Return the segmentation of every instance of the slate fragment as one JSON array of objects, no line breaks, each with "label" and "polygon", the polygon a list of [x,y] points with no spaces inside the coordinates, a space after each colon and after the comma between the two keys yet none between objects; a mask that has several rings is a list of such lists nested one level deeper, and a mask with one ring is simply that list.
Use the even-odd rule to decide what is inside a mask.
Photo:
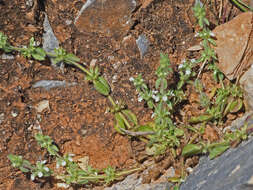
[{"label": "slate fragment", "polygon": [[81,9],[80,12],[82,12],[75,21],[75,25],[80,32],[89,33],[96,32],[101,33],[106,36],[113,36],[114,38],[118,38],[124,35],[130,28],[132,26],[131,13],[136,7],[136,0],[96,0],[94,1],[87,1],[90,2],[88,6],[85,6],[85,10]]}]

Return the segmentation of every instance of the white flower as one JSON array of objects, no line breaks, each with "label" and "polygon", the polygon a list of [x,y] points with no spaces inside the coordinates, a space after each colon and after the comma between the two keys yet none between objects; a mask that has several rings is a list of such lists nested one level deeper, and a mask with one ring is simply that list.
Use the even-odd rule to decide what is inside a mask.
[{"label": "white flower", "polygon": [[196,59],[191,59],[191,63],[197,62],[196,61]]},{"label": "white flower", "polygon": [[41,177],[39,178],[43,177],[43,173],[42,172],[38,172],[38,177]]},{"label": "white flower", "polygon": [[184,67],[183,66],[185,65],[181,64],[177,67],[180,69]]},{"label": "white flower", "polygon": [[152,97],[155,101],[156,102],[160,101],[159,100],[159,96],[152,95]]},{"label": "white flower", "polygon": [[199,35],[199,33],[197,33],[193,36],[196,37],[200,36]]},{"label": "white flower", "polygon": [[210,32],[210,36],[213,37],[215,37],[215,34],[212,32]]},{"label": "white flower", "polygon": [[135,78],[131,77],[130,76],[129,81],[133,82],[135,80],[133,79]]},{"label": "white flower", "polygon": [[156,115],[154,111],[151,116],[151,118],[154,118],[155,114]]},{"label": "white flower", "polygon": [[190,75],[191,74],[191,70],[187,69],[185,72],[186,75]]},{"label": "white flower", "polygon": [[165,103],[168,99],[166,95],[162,97],[162,99]]},{"label": "white flower", "polygon": [[47,172],[49,172],[49,168],[48,167],[44,167],[44,170]]},{"label": "white flower", "polygon": [[152,94],[157,94],[159,92],[156,90],[152,90]]},{"label": "white flower", "polygon": [[56,168],[57,170],[60,166],[59,162],[57,162],[56,164]]},{"label": "white flower", "polygon": [[47,161],[48,160],[45,160],[41,161],[41,164],[45,164]]},{"label": "white flower", "polygon": [[62,166],[65,166],[66,165],[66,161],[63,160],[61,163]]},{"label": "white flower", "polygon": [[138,98],[138,102],[141,102],[143,99],[140,95]]},{"label": "white flower", "polygon": [[71,163],[73,161],[72,157],[68,157],[68,159]]},{"label": "white flower", "polygon": [[33,173],[31,176],[31,180],[33,181],[35,179],[35,175]]},{"label": "white flower", "polygon": [[69,188],[69,185],[65,183],[57,183],[57,186],[61,188],[67,188],[65,189]]}]

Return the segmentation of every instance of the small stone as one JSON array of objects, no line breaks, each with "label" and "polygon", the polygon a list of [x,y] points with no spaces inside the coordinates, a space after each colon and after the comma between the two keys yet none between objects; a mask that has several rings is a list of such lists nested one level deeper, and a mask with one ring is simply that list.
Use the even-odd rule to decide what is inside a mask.
[{"label": "small stone", "polygon": [[14,59],[14,56],[10,54],[5,54],[4,52],[1,56],[1,59],[8,60]]},{"label": "small stone", "polygon": [[50,109],[49,105],[49,101],[47,100],[43,100],[39,102],[35,107],[36,111],[40,113],[44,111],[46,109],[50,110],[48,109]]},{"label": "small stone", "polygon": [[145,35],[143,34],[141,35],[140,35],[136,41],[136,43],[138,47],[140,52],[140,53],[142,59],[143,57],[148,51],[149,46],[149,42]]},{"label": "small stone", "polygon": [[4,120],[5,114],[3,113],[1,113],[0,116],[0,125]]},{"label": "small stone", "polygon": [[50,90],[52,88],[60,87],[64,87],[76,85],[76,83],[75,82],[71,83],[66,83],[66,81],[50,80],[40,80],[42,81],[38,81],[34,84],[33,85],[32,87],[35,88],[44,88],[46,90]]},{"label": "small stone", "polygon": [[13,118],[14,116],[14,118],[17,117],[19,112],[17,111],[19,110],[12,110],[11,114]]},{"label": "small stone", "polygon": [[90,63],[90,67],[94,68],[96,65],[97,59],[92,59]]}]

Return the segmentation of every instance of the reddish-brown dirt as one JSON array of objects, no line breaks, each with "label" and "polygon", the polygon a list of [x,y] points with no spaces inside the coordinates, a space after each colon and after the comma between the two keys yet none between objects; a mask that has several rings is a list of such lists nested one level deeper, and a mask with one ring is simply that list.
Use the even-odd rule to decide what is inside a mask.
[{"label": "reddish-brown dirt", "polygon": [[[28,60],[14,53],[15,58],[11,60],[0,60],[0,113],[3,117],[0,124],[0,189],[26,190],[33,189],[57,189],[54,183],[40,181],[34,182],[30,181],[28,176],[13,168],[7,158],[8,154],[18,154],[34,163],[38,160],[44,160],[49,156],[38,146],[33,136],[40,127],[44,134],[50,135],[60,149],[61,153],[75,153],[75,160],[85,156],[89,156],[89,164],[98,169],[102,169],[110,165],[119,169],[130,168],[139,164],[141,160],[145,160],[149,156],[143,156],[144,145],[140,141],[118,134],[113,127],[113,115],[105,111],[111,104],[106,98],[96,92],[93,87],[84,80],[84,74],[76,68],[70,67],[65,67],[63,72],[59,69],[51,66],[49,61],[40,62]],[[138,1],[138,5],[145,2],[143,8],[131,13],[133,23],[131,27],[125,28],[123,33],[119,34],[114,32],[109,37],[98,32],[85,33],[73,24],[67,25],[65,21],[69,18],[71,21],[85,1],[65,1],[61,0],[35,1],[33,6],[29,7],[24,0],[0,1],[0,31],[7,35],[11,44],[17,46],[28,44],[30,38],[34,36],[36,40],[42,42],[42,36],[43,8],[47,13],[52,27],[62,46],[69,52],[76,54],[85,63],[90,63],[94,58],[104,77],[108,80],[112,90],[112,95],[115,100],[123,100],[137,116],[141,124],[150,121],[151,112],[141,103],[137,102],[137,94],[134,87],[129,78],[140,73],[150,86],[154,86],[155,78],[155,70],[159,62],[159,57],[161,52],[169,54],[172,66],[179,65],[184,58],[195,58],[199,54],[186,51],[190,47],[197,43],[194,37],[196,26],[194,17],[191,9],[194,4],[193,0],[176,1],[170,0],[164,1],[160,0],[148,1]],[[64,80],[69,83],[75,82],[76,85],[45,90],[31,87],[38,80]],[[140,34],[145,34],[151,44],[147,54],[142,59],[135,41]],[[196,94],[191,94],[192,106],[184,108],[185,113],[191,115],[199,114],[198,105],[193,102],[197,98]],[[40,113],[36,112],[36,105],[43,100],[49,100],[49,108]],[[206,86],[213,86],[210,73],[206,73],[203,77]],[[196,158],[192,158],[187,165],[196,164]],[[214,20],[214,16],[209,12],[210,18]],[[160,163],[157,167],[163,168]]]}]

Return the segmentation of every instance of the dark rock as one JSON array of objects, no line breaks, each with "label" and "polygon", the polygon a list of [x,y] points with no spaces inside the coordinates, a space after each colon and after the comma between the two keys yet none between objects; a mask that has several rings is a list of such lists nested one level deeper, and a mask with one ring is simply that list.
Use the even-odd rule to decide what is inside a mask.
[{"label": "dark rock", "polygon": [[185,183],[182,184],[180,190],[241,190],[246,189],[251,186],[253,190],[252,183],[250,180],[253,176],[253,161],[252,163],[253,157],[253,138],[243,143],[235,149],[231,149],[229,150],[219,157],[213,160],[206,157],[202,158],[198,166],[194,171],[187,179]]}]

